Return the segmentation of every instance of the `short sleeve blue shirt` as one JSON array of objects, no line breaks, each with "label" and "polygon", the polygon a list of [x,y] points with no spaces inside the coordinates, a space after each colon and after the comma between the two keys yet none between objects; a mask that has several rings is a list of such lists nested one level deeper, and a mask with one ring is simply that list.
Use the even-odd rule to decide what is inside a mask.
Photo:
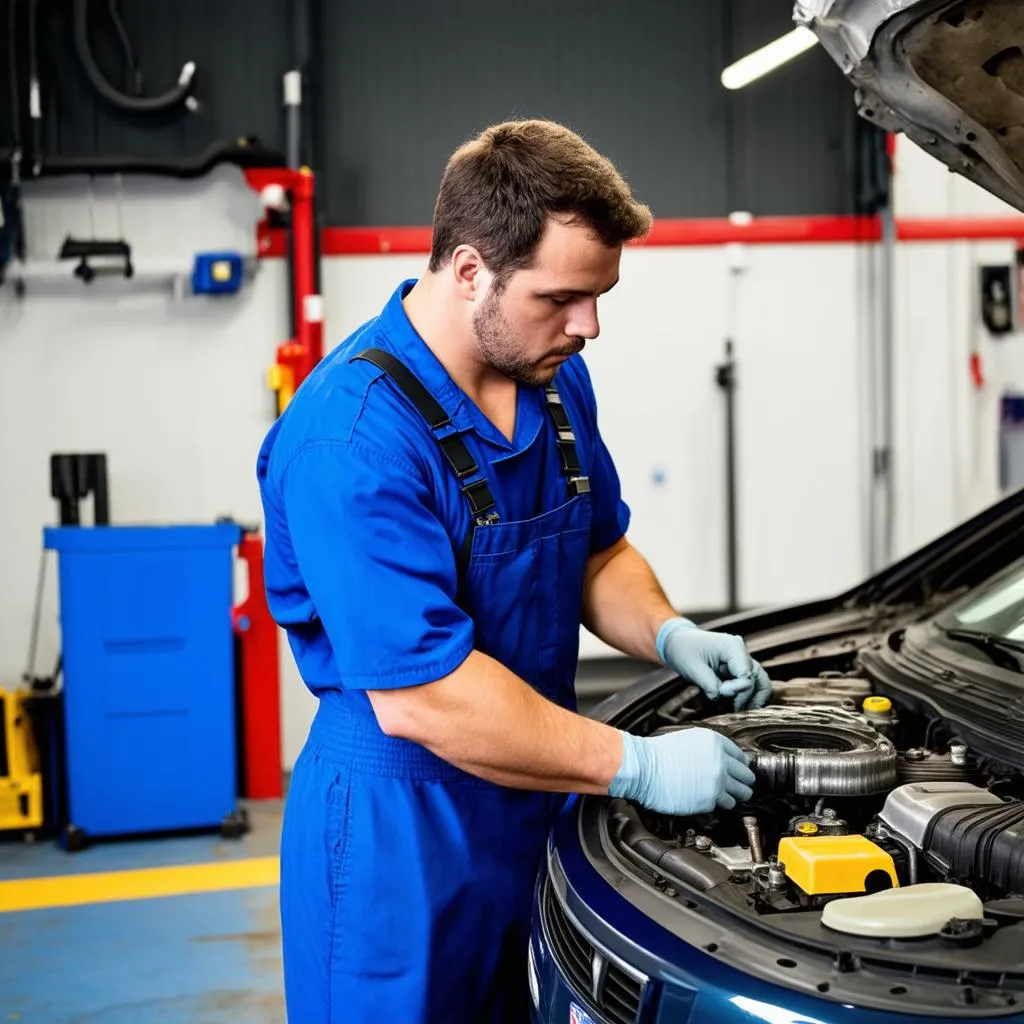
[{"label": "short sleeve blue shirt", "polygon": [[[390,351],[415,374],[445,410],[488,481],[503,522],[528,520],[564,504],[567,490],[543,389],[519,386],[514,436],[510,442],[456,384],[412,327],[401,302],[416,281],[400,284],[379,316],[360,327],[320,362],[267,434],[258,456],[257,475],[265,517],[265,584],[271,613],[285,629],[302,678],[312,691],[380,689],[427,683],[453,672],[474,647],[474,623],[457,604],[457,552],[470,526],[470,512],[459,484],[427,424],[387,376],[369,362],[351,358],[370,346]],[[563,363],[556,381],[574,428],[582,471],[590,477],[593,514],[589,549],[596,554],[624,536],[630,520],[615,467],[598,430],[596,400],[583,358],[577,355]]]}]

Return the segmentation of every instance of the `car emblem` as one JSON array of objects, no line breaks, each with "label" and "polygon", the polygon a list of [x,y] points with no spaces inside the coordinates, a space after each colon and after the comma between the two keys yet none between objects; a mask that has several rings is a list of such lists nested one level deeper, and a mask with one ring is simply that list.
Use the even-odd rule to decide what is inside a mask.
[{"label": "car emblem", "polygon": [[592,956],[591,967],[591,993],[595,1001],[599,1001],[603,990],[608,968],[608,963],[606,958],[602,954],[595,950]]}]

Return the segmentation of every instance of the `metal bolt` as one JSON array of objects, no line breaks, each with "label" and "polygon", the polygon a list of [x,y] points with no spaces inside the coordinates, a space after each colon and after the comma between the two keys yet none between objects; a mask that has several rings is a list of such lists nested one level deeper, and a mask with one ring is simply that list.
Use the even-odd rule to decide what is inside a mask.
[{"label": "metal bolt", "polygon": [[709,851],[712,845],[712,840],[706,836],[697,836],[694,840],[694,846],[697,851],[704,852]]},{"label": "metal bolt", "polygon": [[744,816],[742,820],[747,833],[753,863],[757,864],[763,862],[763,853],[762,842],[757,820],[755,816]]},{"label": "metal bolt", "polygon": [[920,748],[911,748],[906,751],[905,756],[906,760],[916,762],[924,760],[926,756],[926,752]]},{"label": "metal bolt", "polygon": [[957,1001],[967,1005],[973,1005],[978,1001],[977,992],[974,986],[970,985],[965,985],[961,990],[957,998]]},{"label": "metal bolt", "polygon": [[827,820],[832,820],[836,818],[837,814],[834,808],[823,808],[822,817]]}]

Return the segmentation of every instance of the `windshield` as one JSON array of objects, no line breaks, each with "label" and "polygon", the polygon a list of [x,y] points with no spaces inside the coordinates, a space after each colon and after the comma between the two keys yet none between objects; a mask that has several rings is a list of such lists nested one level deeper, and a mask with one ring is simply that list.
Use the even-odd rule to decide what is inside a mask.
[{"label": "windshield", "polygon": [[936,624],[942,629],[968,631],[1024,643],[1024,560],[1015,564],[936,619]]}]

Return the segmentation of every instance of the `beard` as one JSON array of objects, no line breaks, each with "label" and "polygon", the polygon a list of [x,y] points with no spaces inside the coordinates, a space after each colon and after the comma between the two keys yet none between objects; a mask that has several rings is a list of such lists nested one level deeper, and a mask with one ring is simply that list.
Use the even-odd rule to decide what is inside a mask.
[{"label": "beard", "polygon": [[570,356],[581,351],[585,345],[582,338],[573,339],[569,344],[549,351],[541,360],[530,359],[525,352],[525,347],[505,317],[499,301],[499,292],[492,287],[479,309],[474,315],[472,325],[481,356],[488,365],[517,383],[529,387],[545,386],[555,377],[557,366],[545,368],[540,365],[545,357],[557,355]]}]

